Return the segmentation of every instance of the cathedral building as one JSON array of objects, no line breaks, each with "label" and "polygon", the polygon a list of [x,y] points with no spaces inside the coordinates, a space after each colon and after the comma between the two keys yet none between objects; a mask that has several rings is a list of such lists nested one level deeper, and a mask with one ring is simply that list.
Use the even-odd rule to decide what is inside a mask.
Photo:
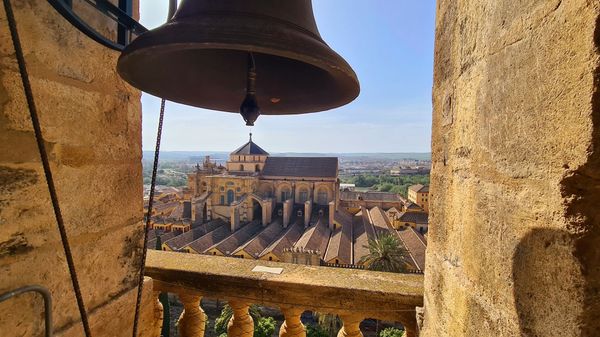
[{"label": "cathedral building", "polygon": [[[368,244],[384,235],[393,235],[402,240],[401,234],[395,230],[391,212],[399,213],[405,202],[395,195],[391,196],[368,192],[341,192],[338,177],[338,159],[334,157],[282,157],[272,156],[252,141],[251,133],[249,141],[231,153],[225,165],[218,165],[206,157],[202,165],[197,165],[195,171],[188,175],[188,186],[183,198],[179,197],[175,200],[169,195],[159,196],[162,207],[153,217],[150,246],[159,249],[191,253],[306,264],[321,264],[331,266],[351,268],[363,268],[362,258],[369,253]],[[405,236],[406,241],[421,249],[423,244],[411,236]],[[409,262],[408,269],[423,270],[419,264]],[[419,258],[422,252],[409,253]],[[165,220],[160,215],[169,213]],[[410,260],[421,261],[417,258]]]},{"label": "cathedral building", "polygon": [[252,133],[249,141],[231,153],[225,167],[210,162],[209,158],[188,177],[189,186],[192,191],[192,216],[195,221],[209,221],[215,219],[220,219],[230,222],[231,231],[236,231],[241,224],[257,220],[265,226],[270,224],[275,217],[281,218],[283,228],[287,228],[293,217],[303,216],[305,226],[309,225],[313,211],[335,212],[339,201],[338,158],[332,157],[280,157],[272,156],[252,141]]}]

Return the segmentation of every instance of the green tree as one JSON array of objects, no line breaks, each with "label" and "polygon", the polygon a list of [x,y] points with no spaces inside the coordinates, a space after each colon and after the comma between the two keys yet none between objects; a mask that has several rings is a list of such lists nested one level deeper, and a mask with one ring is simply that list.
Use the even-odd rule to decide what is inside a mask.
[{"label": "green tree", "polygon": [[336,315],[314,312],[313,316],[316,320],[320,328],[327,336],[331,337],[335,337],[342,326],[342,322],[340,318]]},{"label": "green tree", "polygon": [[406,269],[408,253],[396,237],[388,234],[380,236],[378,239],[373,240],[369,240],[368,246],[363,246],[369,249],[369,253],[360,259],[359,263],[364,264],[366,268],[377,271],[394,272],[401,272]]},{"label": "green tree", "polygon": [[326,331],[319,325],[309,325],[307,326],[306,327],[306,336],[309,337],[330,337],[330,336],[327,331]]},{"label": "green tree", "polygon": [[378,190],[382,192],[389,192],[395,187],[394,184],[390,183],[384,183],[380,185],[379,184]]},{"label": "green tree", "polygon": [[405,334],[404,330],[392,327],[388,327],[381,331],[380,330],[379,337],[403,337],[406,335]]},{"label": "green tree", "polygon": [[[214,329],[216,334],[220,336],[222,334],[227,332],[227,326],[233,314],[233,311],[229,305],[225,305],[222,310],[220,316],[215,319],[215,324]],[[261,316],[258,306],[252,304],[249,309],[249,313],[252,318],[254,322],[255,332],[257,329],[257,324]]]},{"label": "green tree", "polygon": [[273,334],[275,330],[275,325],[276,323],[273,317],[260,317],[255,325],[255,327],[253,337],[271,337]]}]

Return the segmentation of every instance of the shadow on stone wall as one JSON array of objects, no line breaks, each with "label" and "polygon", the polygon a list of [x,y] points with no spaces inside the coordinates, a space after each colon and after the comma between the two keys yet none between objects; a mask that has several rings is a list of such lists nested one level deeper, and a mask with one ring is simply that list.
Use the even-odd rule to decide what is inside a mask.
[{"label": "shadow on stone wall", "polygon": [[522,336],[533,337],[568,336],[576,336],[565,332],[573,330],[565,324],[565,320],[577,313],[581,303],[576,297],[580,275],[578,263],[572,254],[573,246],[572,238],[568,232],[551,229],[534,229],[520,241],[513,257],[513,275],[515,304]]},{"label": "shadow on stone wall", "polygon": [[[594,78],[594,91],[592,97],[592,143],[589,149],[588,161],[582,166],[576,169],[562,181],[562,195],[566,202],[566,212],[565,217],[570,220],[568,230],[573,233],[579,233],[573,237],[575,241],[573,255],[579,262],[583,279],[583,311],[578,319],[581,329],[581,337],[595,337],[600,336],[600,61],[597,61],[597,67],[593,74]],[[596,55],[600,57],[600,15],[596,19],[594,41],[596,48]]]}]

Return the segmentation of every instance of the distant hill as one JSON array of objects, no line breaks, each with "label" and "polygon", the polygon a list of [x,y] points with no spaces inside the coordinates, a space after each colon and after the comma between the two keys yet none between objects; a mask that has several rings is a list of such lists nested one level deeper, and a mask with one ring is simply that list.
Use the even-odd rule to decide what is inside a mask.
[{"label": "distant hill", "polygon": [[[298,153],[286,152],[284,153],[270,153],[274,156],[285,156],[290,157],[295,156],[318,157],[336,157],[349,160],[358,159],[368,159],[401,160],[405,159],[424,160],[431,160],[431,153]],[[160,151],[160,157],[161,161],[193,161],[198,162],[208,155],[214,160],[227,160],[230,152],[222,151]],[[153,160],[154,151],[143,151],[143,160]]]}]

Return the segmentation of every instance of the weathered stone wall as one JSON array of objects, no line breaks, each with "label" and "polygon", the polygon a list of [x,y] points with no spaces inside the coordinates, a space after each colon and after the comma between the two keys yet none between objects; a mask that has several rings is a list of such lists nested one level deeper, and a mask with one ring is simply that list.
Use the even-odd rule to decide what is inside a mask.
[{"label": "weathered stone wall", "polygon": [[[95,336],[130,336],[142,236],[141,117],[140,93],[121,81],[115,70],[118,53],[102,47],[77,31],[45,1],[11,0],[13,5],[39,115],[83,295]],[[39,284],[51,289],[54,303],[54,326],[58,335],[83,336],[80,319],[30,120],[3,6],[0,10],[0,292],[30,284]],[[0,336],[40,336],[43,331],[42,301],[38,296],[25,295],[0,304]]]},{"label": "weathered stone wall", "polygon": [[425,287],[425,324],[422,336],[431,337],[491,336],[498,337],[533,336],[600,336],[600,147],[600,2],[589,0],[504,0],[492,1],[438,0],[433,103],[433,164],[431,188],[431,207]]}]

